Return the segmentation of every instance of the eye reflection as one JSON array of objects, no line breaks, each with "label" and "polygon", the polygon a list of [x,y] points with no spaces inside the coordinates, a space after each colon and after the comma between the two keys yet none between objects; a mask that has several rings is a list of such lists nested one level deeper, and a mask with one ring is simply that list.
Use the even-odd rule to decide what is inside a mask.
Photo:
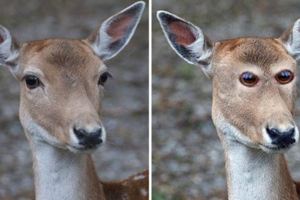
[{"label": "eye reflection", "polygon": [[294,78],[294,74],[289,70],[283,70],[281,71],[275,75],[275,79],[281,84],[286,84],[291,82]]},{"label": "eye reflection", "polygon": [[252,87],[256,85],[259,80],[258,76],[251,72],[247,72],[249,71],[245,72],[244,72],[241,74],[239,79],[242,84],[248,87]]},{"label": "eye reflection", "polygon": [[26,75],[24,78],[24,79],[26,83],[27,88],[31,90],[36,88],[42,85],[41,82],[38,77],[37,77],[33,75]]}]

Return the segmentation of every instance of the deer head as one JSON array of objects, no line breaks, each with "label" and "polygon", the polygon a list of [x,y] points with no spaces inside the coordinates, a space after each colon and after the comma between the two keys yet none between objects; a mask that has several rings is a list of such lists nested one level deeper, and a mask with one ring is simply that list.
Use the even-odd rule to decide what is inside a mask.
[{"label": "deer head", "polygon": [[158,11],[157,16],[164,33],[170,45],[177,54],[187,62],[200,67],[212,80],[213,88],[212,118],[221,139],[228,138],[234,140],[247,146],[253,148],[261,149],[267,152],[277,152],[287,149],[298,141],[299,134],[298,129],[293,118],[293,113],[296,94],[296,77],[297,65],[296,61],[299,57],[300,53],[300,20],[296,21],[291,29],[287,30],[280,38],[262,38],[254,37],[240,38],[225,40],[213,43],[208,38],[199,27],[179,17],[165,11]]},{"label": "deer head", "polygon": [[8,68],[20,83],[21,92],[20,101],[20,120],[28,138],[32,141],[41,141],[64,149],[68,149],[75,152],[80,151],[96,149],[99,145],[105,141],[106,135],[105,129],[101,121],[101,104],[105,82],[111,77],[105,64],[106,61],[114,57],[124,48],[131,38],[140,20],[144,7],[144,2],[137,2],[113,16],[104,21],[100,27],[91,36],[86,39],[48,39],[23,43],[19,45],[6,28],[2,26],[0,28],[0,64]]}]

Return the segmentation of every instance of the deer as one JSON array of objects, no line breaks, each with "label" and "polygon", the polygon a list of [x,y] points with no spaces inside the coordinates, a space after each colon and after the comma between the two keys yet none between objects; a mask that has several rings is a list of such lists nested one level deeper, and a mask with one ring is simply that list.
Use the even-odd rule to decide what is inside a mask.
[{"label": "deer", "polygon": [[291,177],[284,154],[288,150],[299,141],[299,131],[293,118],[296,95],[296,83],[297,61],[300,57],[300,19],[296,20],[293,25],[278,38],[268,37],[241,37],[212,42],[202,29],[190,22],[167,11],[161,10],[157,12],[158,21],[169,44],[176,53],[185,61],[202,69],[204,73],[212,82],[212,100],[211,117],[224,150],[228,200],[298,200],[296,184]]},{"label": "deer", "polygon": [[0,26],[0,65],[8,69],[20,84],[20,95],[19,118],[31,148],[33,161],[35,196],[36,200],[116,200],[120,199],[133,200],[148,200],[148,171],[143,171],[124,180],[109,182],[102,182],[97,174],[92,156],[93,152],[106,142],[106,132],[100,116],[102,112],[101,106],[105,84],[111,76],[105,62],[117,55],[128,43],[132,37],[142,16],[145,4],[142,0],[133,4],[116,14],[105,20],[88,38],[80,39],[52,38],[19,43],[4,26]]}]

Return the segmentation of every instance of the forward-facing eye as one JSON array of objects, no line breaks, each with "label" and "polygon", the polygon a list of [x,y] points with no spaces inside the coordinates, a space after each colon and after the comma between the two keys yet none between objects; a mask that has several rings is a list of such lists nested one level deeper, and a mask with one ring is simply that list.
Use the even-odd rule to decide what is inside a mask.
[{"label": "forward-facing eye", "polygon": [[292,72],[289,70],[283,70],[281,71],[275,75],[275,79],[281,84],[285,84],[289,83],[294,79],[294,75],[293,72]]},{"label": "forward-facing eye", "polygon": [[102,76],[100,76],[98,81],[98,85],[102,85],[103,86],[108,79],[112,77],[112,75],[108,72],[104,72],[104,73],[100,75]]},{"label": "forward-facing eye", "polygon": [[257,84],[259,80],[258,76],[251,72],[245,72],[241,74],[239,79],[242,84],[248,87],[252,87],[256,85]]},{"label": "forward-facing eye", "polygon": [[42,85],[42,84],[38,77],[37,77],[33,75],[26,75],[24,78],[24,79],[26,83],[27,88],[32,90],[33,89],[34,89]]}]

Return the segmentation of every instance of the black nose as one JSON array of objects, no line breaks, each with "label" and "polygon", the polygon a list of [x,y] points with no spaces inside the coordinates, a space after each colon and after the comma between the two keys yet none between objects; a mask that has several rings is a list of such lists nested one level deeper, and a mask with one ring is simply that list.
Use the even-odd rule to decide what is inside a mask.
[{"label": "black nose", "polygon": [[272,144],[276,145],[281,148],[283,148],[287,147],[292,144],[295,143],[295,139],[294,137],[295,133],[295,129],[293,128],[291,128],[285,131],[280,131],[279,129],[273,128],[267,128],[266,130],[272,141]]},{"label": "black nose", "polygon": [[92,148],[99,144],[103,142],[102,137],[102,129],[100,128],[91,132],[89,132],[82,128],[76,129],[78,128],[74,128],[74,132],[79,141],[79,144],[85,146],[87,148]]}]

